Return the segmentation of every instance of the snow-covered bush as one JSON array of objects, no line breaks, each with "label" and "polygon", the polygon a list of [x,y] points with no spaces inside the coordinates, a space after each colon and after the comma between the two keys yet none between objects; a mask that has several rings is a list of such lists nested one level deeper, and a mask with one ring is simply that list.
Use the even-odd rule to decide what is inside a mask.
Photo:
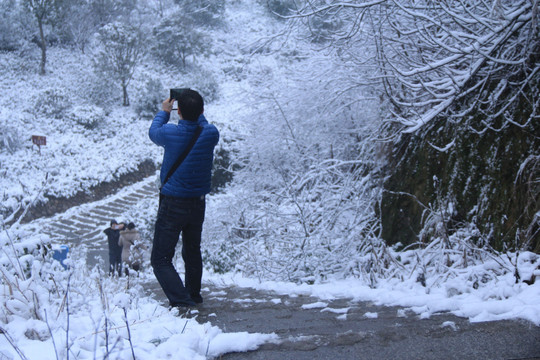
[{"label": "snow-covered bush", "polygon": [[[378,224],[372,202],[376,201],[379,193],[370,176],[362,176],[366,169],[358,162],[329,160],[312,166],[310,170],[287,181],[278,172],[274,180],[282,185],[275,188],[252,188],[260,183],[249,183],[244,176],[251,171],[249,167],[240,171],[233,184],[226,191],[234,194],[234,198],[227,197],[217,204],[223,203],[226,208],[209,207],[214,211],[228,213],[225,221],[221,215],[220,225],[211,223],[210,228],[222,228],[213,235],[208,234],[208,260],[216,271],[233,267],[243,273],[263,279],[271,278],[299,282],[316,282],[335,276],[355,275],[356,270],[355,259],[364,256],[370,257],[374,249],[373,243],[383,244],[376,236]],[[209,215],[206,222],[211,222],[214,215]],[[237,181],[243,185],[235,186]],[[219,199],[221,195],[214,195]]]},{"label": "snow-covered bush", "polygon": [[71,104],[68,92],[65,88],[49,88],[42,91],[38,96],[36,104],[37,111],[42,114],[48,117],[59,119],[64,117],[66,111],[71,105]]},{"label": "snow-covered bush", "polygon": [[0,297],[0,321],[8,322],[13,316],[27,318],[42,319],[38,309],[43,300],[41,292],[36,289],[50,282],[51,275],[50,270],[51,261],[45,262],[46,258],[51,259],[50,244],[46,238],[34,237],[27,237],[21,232],[6,230],[0,233],[0,245],[4,250],[0,258],[0,266],[4,290]]},{"label": "snow-covered bush", "polygon": [[74,123],[82,126],[86,129],[91,130],[95,129],[101,125],[104,121],[105,117],[105,113],[103,109],[97,106],[83,105],[77,105],[69,110],[67,113],[66,118]]},{"label": "snow-covered bush", "polygon": [[214,156],[213,168],[212,175],[212,187],[213,191],[218,191],[225,187],[233,178],[235,170],[239,170],[237,166],[233,166],[231,162],[231,152],[234,152],[234,147],[226,139],[222,138],[216,149]]},{"label": "snow-covered bush", "polygon": [[22,139],[17,128],[7,125],[0,124],[0,151],[6,151],[12,154],[19,148],[20,148],[22,143]]},{"label": "snow-covered bush", "polygon": [[138,95],[136,101],[135,110],[140,117],[145,118],[152,118],[160,109],[160,105],[163,100],[163,95],[164,91],[162,82],[156,78],[152,78],[147,81],[142,91]]},{"label": "snow-covered bush", "polygon": [[240,250],[236,248],[236,244],[234,242],[224,241],[215,248],[213,247],[211,251],[203,246],[202,253],[202,257],[204,266],[211,269],[214,273],[223,274],[235,271],[235,266],[238,260],[239,252]]},{"label": "snow-covered bush", "polygon": [[107,76],[104,73],[96,72],[88,74],[88,80],[85,88],[81,89],[89,101],[94,104],[103,108],[106,114],[108,114],[111,108],[121,100],[120,91],[118,92],[119,86],[112,78]]}]

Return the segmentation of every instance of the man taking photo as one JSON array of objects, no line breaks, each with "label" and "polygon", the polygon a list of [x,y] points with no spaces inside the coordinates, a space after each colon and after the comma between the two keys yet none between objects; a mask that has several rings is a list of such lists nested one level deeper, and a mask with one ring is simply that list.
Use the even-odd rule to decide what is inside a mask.
[{"label": "man taking photo", "polygon": [[[211,191],[211,173],[214,149],[219,139],[219,133],[216,127],[208,122],[204,116],[204,101],[199,93],[190,89],[183,89],[180,93],[174,94],[175,98],[166,99],[162,104],[162,110],[157,113],[149,129],[149,136],[152,141],[165,149],[160,175],[161,182],[160,201],[156,223],[151,256],[151,264],[157,279],[169,301],[171,307],[177,307],[183,314],[191,307],[203,301],[201,294],[202,260],[200,247],[202,227],[205,214],[205,195]],[[185,285],[182,281],[172,262],[180,235],[182,235],[182,256],[185,266]],[[178,113],[180,117],[178,124],[168,124],[175,99],[178,103]],[[176,164],[185,156],[179,166]]]}]

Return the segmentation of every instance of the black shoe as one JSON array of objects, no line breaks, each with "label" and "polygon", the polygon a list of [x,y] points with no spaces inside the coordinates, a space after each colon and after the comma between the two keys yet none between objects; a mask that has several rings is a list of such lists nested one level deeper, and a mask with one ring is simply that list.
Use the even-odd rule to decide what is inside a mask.
[{"label": "black shoe", "polygon": [[181,318],[190,319],[196,318],[199,312],[197,310],[190,306],[178,306],[173,308],[177,310],[174,315]]},{"label": "black shoe", "polygon": [[203,303],[203,299],[201,295],[199,295],[193,296],[192,294],[191,299],[197,304],[199,304]]},{"label": "black shoe", "polygon": [[191,300],[187,300],[187,301],[178,302],[174,303],[169,303],[170,306],[168,307],[186,307],[190,306],[192,307],[196,306],[196,304],[195,302]]}]

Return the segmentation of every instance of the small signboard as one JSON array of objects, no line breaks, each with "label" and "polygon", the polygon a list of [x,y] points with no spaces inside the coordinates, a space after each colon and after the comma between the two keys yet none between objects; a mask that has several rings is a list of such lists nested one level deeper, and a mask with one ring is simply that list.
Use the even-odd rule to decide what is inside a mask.
[{"label": "small signboard", "polygon": [[47,137],[43,136],[32,135],[32,140],[33,144],[34,144],[38,146],[42,146],[46,145],[46,138]]},{"label": "small signboard", "polygon": [[38,146],[39,155],[40,153],[41,155],[41,146],[45,146],[46,144],[46,138],[47,137],[43,136],[32,135],[32,142],[33,144]]}]

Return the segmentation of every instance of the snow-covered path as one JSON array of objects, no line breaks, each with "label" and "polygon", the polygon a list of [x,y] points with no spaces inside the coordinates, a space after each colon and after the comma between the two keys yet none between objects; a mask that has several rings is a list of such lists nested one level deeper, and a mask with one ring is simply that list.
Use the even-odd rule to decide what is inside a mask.
[{"label": "snow-covered path", "polygon": [[63,213],[58,214],[50,218],[45,218],[34,220],[30,226],[41,227],[41,232],[49,236],[53,243],[66,244],[70,247],[74,246],[85,245],[88,251],[87,261],[90,268],[97,263],[96,257],[100,257],[106,261],[107,257],[107,242],[103,230],[110,225],[110,219],[127,219],[131,209],[138,207],[142,201],[154,198],[157,204],[158,192],[155,183],[156,176],[151,176],[131,186],[126,187],[117,193],[102,200],[74,207]]}]

